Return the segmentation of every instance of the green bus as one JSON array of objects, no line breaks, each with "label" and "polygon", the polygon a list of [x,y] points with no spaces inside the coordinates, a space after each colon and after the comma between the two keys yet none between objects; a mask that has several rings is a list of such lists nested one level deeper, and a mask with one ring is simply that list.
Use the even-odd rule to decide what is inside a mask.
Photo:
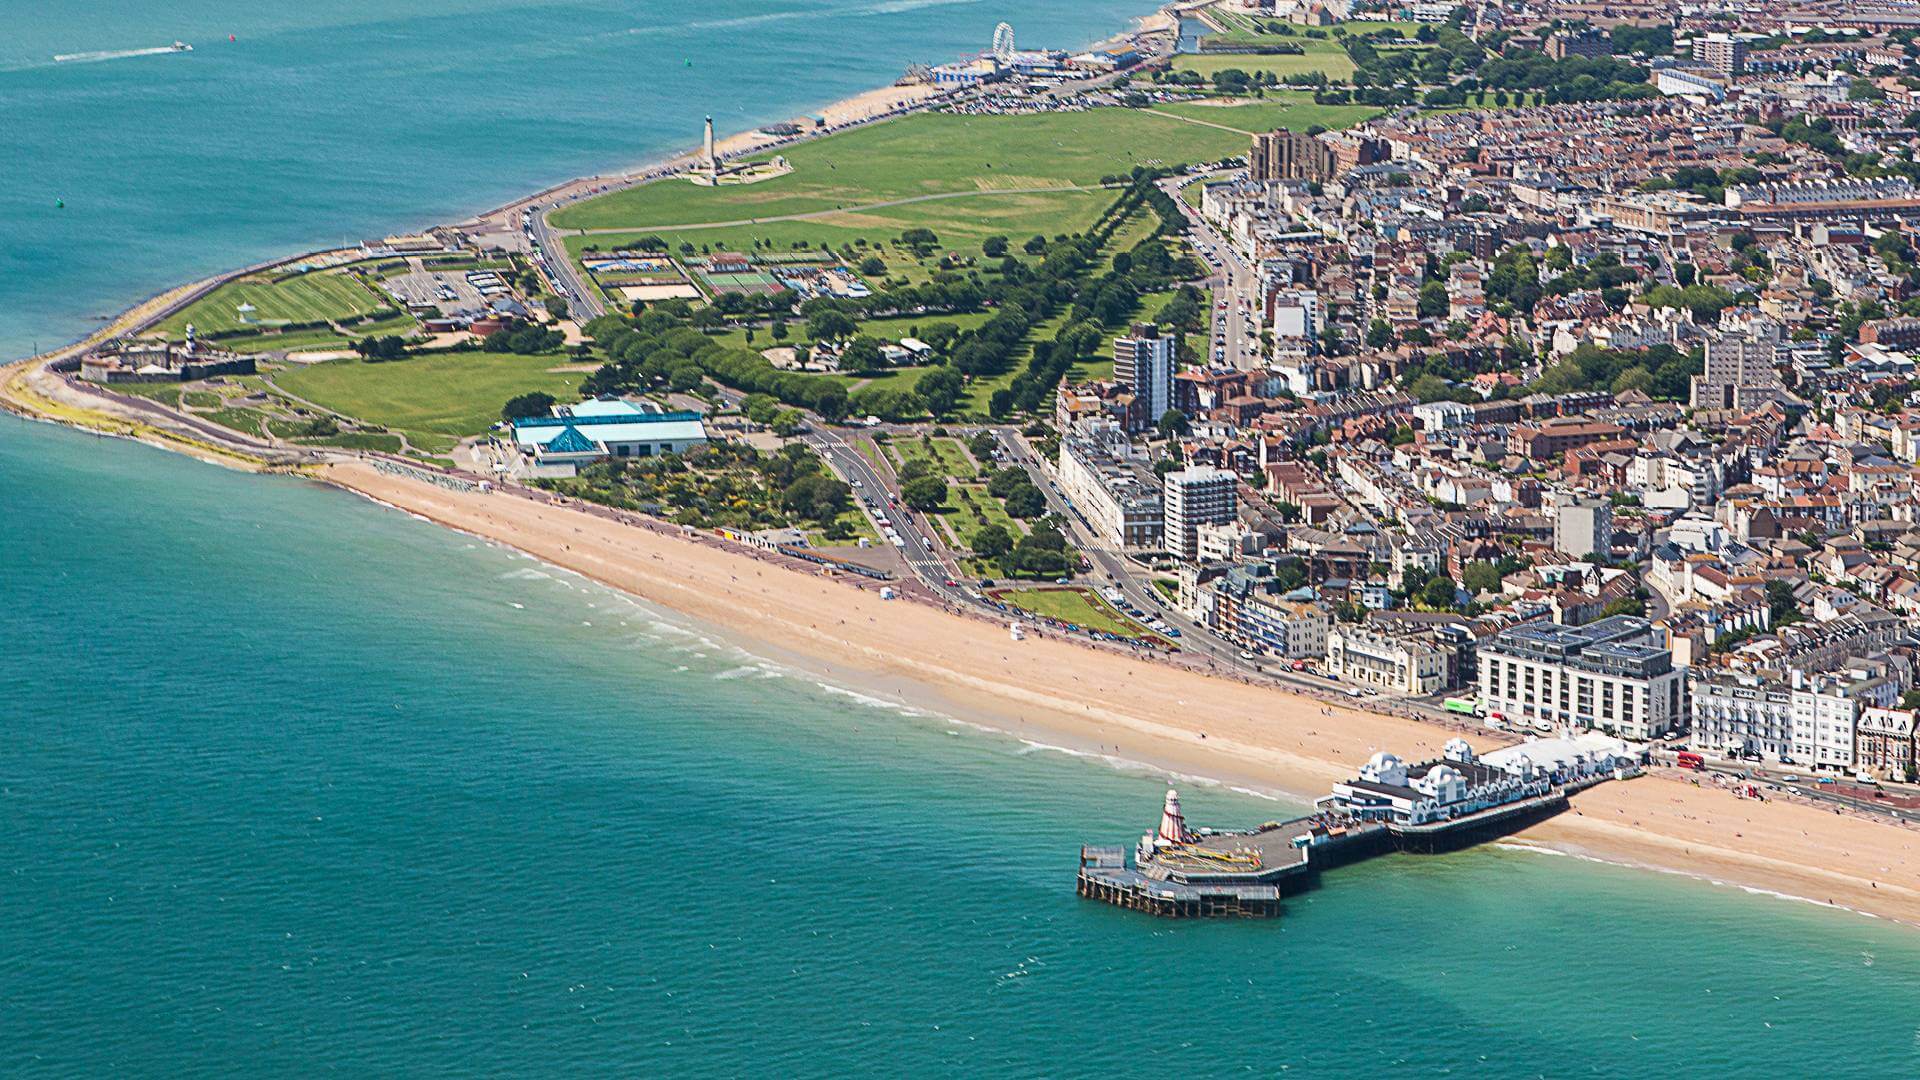
[{"label": "green bus", "polygon": [[1480,707],[1476,699],[1451,697],[1444,700],[1443,707],[1446,711],[1468,715],[1479,715]]}]

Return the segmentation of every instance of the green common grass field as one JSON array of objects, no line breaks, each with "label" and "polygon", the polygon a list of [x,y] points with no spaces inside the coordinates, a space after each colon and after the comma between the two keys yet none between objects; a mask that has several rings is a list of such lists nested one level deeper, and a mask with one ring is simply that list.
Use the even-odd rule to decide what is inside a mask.
[{"label": "green common grass field", "polygon": [[181,338],[189,322],[202,334],[247,328],[237,309],[243,303],[251,303],[257,310],[250,315],[251,323],[270,325],[282,323],[357,319],[392,305],[388,301],[351,276],[342,273],[310,272],[275,282],[264,276],[249,277],[224,285],[161,323],[160,328],[169,338]]},{"label": "green common grass field", "polygon": [[[926,112],[785,148],[793,172],[758,184],[710,188],[674,180],[642,185],[570,207],[554,215],[554,225],[565,229],[633,228],[718,222],[818,212],[937,193],[1089,185],[1139,164],[1171,164],[1215,159],[1240,150],[1236,134],[1196,125],[1176,127],[1129,109],[1100,109],[1024,116],[968,116]],[[916,206],[971,203],[974,199],[950,199]]]},{"label": "green common grass field", "polygon": [[1174,70],[1195,72],[1209,79],[1220,70],[1237,69],[1251,74],[1265,72],[1283,79],[1289,75],[1321,72],[1330,79],[1345,80],[1353,74],[1356,66],[1337,42],[1294,38],[1285,40],[1301,45],[1306,51],[1300,54],[1220,53],[1181,54],[1173,59]]},{"label": "green common grass field", "polygon": [[1086,589],[1074,587],[1005,590],[996,594],[998,599],[1016,608],[1084,627],[1133,638],[1159,641],[1158,636],[1119,612],[1106,602]]},{"label": "green common grass field", "polygon": [[[567,235],[563,241],[576,260],[589,243],[604,251],[649,236],[658,236],[678,250],[682,242],[700,248],[752,252],[758,244],[770,244],[775,251],[791,252],[798,241],[816,249],[827,244],[837,249],[863,239],[876,246],[914,228],[931,229],[944,247],[977,255],[980,242],[995,234],[1019,240],[1038,233],[1047,236],[1082,231],[1112,202],[1117,193],[1108,190],[977,195],[854,212],[835,211],[807,219],[715,227],[682,227]],[[930,275],[906,251],[891,247],[872,251],[888,263],[888,273],[923,282]]]},{"label": "green common grass field", "polygon": [[1343,129],[1380,115],[1384,110],[1375,106],[1357,105],[1324,105],[1313,102],[1309,93],[1270,94],[1261,99],[1219,99],[1219,103],[1179,102],[1154,106],[1154,111],[1225,125],[1253,134],[1283,127],[1298,131],[1315,125],[1332,130]]},{"label": "green common grass field", "polygon": [[401,360],[376,363],[355,359],[292,367],[275,375],[275,382],[288,393],[345,416],[405,433],[415,447],[432,452],[449,451],[463,438],[479,434],[499,419],[500,409],[511,397],[538,389],[566,402],[577,397],[582,374],[549,370],[567,363],[560,355],[533,356],[479,352],[428,353]]}]

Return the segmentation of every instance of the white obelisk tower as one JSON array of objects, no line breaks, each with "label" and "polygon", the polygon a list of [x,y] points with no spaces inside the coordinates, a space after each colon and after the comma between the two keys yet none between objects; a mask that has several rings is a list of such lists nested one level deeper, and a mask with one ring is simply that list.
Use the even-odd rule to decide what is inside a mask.
[{"label": "white obelisk tower", "polygon": [[718,174],[718,164],[715,143],[713,119],[709,114],[705,119],[705,161],[710,183],[717,184]]}]

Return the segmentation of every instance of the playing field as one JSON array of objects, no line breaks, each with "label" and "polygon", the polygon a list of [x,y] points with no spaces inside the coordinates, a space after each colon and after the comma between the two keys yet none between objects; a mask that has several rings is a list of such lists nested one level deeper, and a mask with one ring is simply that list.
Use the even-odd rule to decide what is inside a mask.
[{"label": "playing field", "polygon": [[1236,69],[1252,74],[1266,72],[1282,79],[1290,75],[1320,72],[1330,79],[1345,80],[1354,72],[1355,66],[1344,50],[1331,41],[1294,40],[1308,51],[1301,54],[1219,53],[1181,54],[1173,60],[1175,70],[1192,71],[1210,79],[1218,71]]},{"label": "playing field", "polygon": [[[561,228],[640,228],[677,224],[715,223],[835,210],[932,194],[1088,185],[1141,164],[1173,164],[1218,158],[1242,150],[1237,134],[1196,125],[1177,127],[1130,109],[1106,109],[1021,116],[967,116],[938,113],[918,114],[796,145],[784,151],[795,168],[791,174],[757,184],[713,188],[672,181],[649,184],[604,196],[555,213],[554,223]],[[973,199],[952,199],[919,205],[966,204]],[[998,206],[986,210],[998,218]]]},{"label": "playing field", "polygon": [[1346,128],[1380,115],[1384,110],[1374,106],[1317,104],[1306,94],[1269,95],[1263,99],[1234,99],[1234,103],[1180,102],[1156,105],[1154,111],[1228,126],[1249,133],[1264,132],[1283,127],[1298,131],[1315,125],[1332,130]]},{"label": "playing field", "polygon": [[500,410],[509,398],[531,391],[544,391],[565,402],[577,398],[581,373],[551,371],[567,362],[559,355],[531,356],[477,352],[427,354],[396,361],[369,363],[356,358],[291,368],[274,376],[274,382],[286,392],[340,414],[404,432],[416,448],[445,453],[463,438],[478,434],[500,419]]},{"label": "playing field", "polygon": [[[241,329],[250,323],[268,326],[289,323],[355,319],[393,305],[348,274],[313,272],[275,282],[266,276],[249,277],[224,285],[160,324],[168,337],[180,338],[189,322],[200,332],[209,333]],[[244,322],[238,308],[250,303],[255,309]]]}]

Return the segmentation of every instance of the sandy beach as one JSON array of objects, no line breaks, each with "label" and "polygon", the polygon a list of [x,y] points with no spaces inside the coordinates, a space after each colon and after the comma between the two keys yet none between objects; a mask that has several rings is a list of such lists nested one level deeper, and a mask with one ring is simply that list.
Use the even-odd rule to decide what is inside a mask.
[{"label": "sandy beach", "polygon": [[[1453,733],[1437,726],[1371,713],[1041,635],[1014,642],[1002,624],[906,600],[883,600],[876,588],[672,531],[627,526],[569,506],[545,504],[511,494],[454,491],[352,462],[325,467],[323,479],[447,526],[485,537],[718,628],[749,649],[814,670],[838,682],[1029,739],[1305,798],[1320,793],[1379,748],[1410,756],[1434,754]],[[1795,800],[1748,801],[1672,772],[1597,787],[1576,797],[1573,811],[1527,831],[1517,839],[1567,853],[1674,872],[1920,924],[1920,833],[1888,822],[1846,815]]]}]

